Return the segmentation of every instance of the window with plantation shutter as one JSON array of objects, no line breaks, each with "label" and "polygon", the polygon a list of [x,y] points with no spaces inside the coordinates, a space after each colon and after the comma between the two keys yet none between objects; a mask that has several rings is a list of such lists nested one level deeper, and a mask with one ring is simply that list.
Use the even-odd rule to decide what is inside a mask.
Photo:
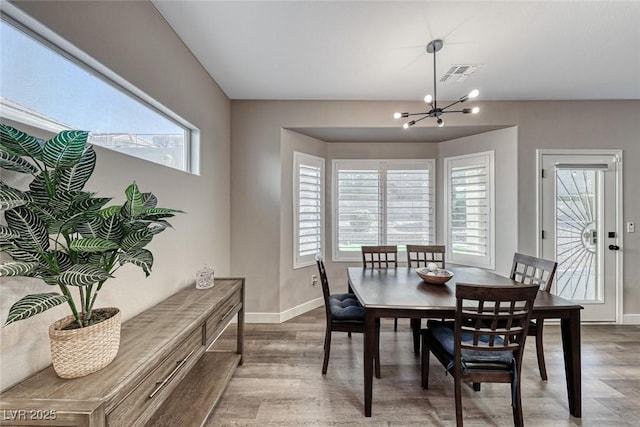
[{"label": "window with plantation shutter", "polygon": [[445,191],[445,220],[447,257],[452,263],[490,268],[494,268],[494,206],[493,151],[462,156],[445,158],[444,163],[446,176]]},{"label": "window with plantation shutter", "polygon": [[404,250],[406,244],[432,244],[434,240],[434,213],[433,175],[435,165],[433,160],[333,160],[333,259],[338,261],[361,260],[361,245],[397,245],[400,252]]},{"label": "window with plantation shutter", "polygon": [[299,268],[315,264],[315,253],[323,254],[324,214],[323,210],[324,186],[324,159],[294,151],[294,264],[294,268]]}]

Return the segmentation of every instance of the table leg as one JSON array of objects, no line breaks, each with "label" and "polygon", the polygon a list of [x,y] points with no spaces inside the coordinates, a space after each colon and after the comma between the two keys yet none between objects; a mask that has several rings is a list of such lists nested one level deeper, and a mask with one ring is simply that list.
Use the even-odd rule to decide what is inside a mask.
[{"label": "table leg", "polygon": [[576,417],[581,418],[581,339],[580,316],[580,310],[571,310],[570,317],[561,319],[561,330],[564,354],[565,370],[569,408],[571,414]]},{"label": "table leg", "polygon": [[420,353],[420,335],[421,319],[417,319],[412,318],[410,321],[412,331],[413,335],[413,340],[414,354],[419,355]]},{"label": "table leg", "polygon": [[364,395],[365,417],[371,417],[372,397],[373,369],[376,341],[376,323],[375,314],[370,310],[365,309],[364,342]]}]

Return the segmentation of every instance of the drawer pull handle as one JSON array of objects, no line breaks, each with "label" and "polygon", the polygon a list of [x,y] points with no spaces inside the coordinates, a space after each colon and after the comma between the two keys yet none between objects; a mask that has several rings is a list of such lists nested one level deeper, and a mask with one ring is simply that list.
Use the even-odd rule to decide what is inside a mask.
[{"label": "drawer pull handle", "polygon": [[182,367],[192,355],[196,349],[194,348],[185,358],[180,361],[176,362],[177,366],[173,369],[165,379],[156,383],[157,387],[154,390],[149,396],[149,398],[153,398],[172,378]]},{"label": "drawer pull handle", "polygon": [[225,318],[234,310],[235,306],[232,305],[228,311],[223,314],[220,318],[220,320],[224,319]]}]

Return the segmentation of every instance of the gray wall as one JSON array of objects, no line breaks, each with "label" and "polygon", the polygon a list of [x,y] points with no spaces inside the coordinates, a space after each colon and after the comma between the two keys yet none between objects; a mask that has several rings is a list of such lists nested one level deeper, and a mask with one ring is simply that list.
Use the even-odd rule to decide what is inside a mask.
[{"label": "gray wall", "polygon": [[[149,246],[155,258],[152,274],[146,279],[142,270],[129,265],[124,267],[105,285],[98,300],[98,306],[119,306],[125,320],[157,303],[193,281],[196,271],[206,263],[215,268],[217,277],[230,274],[230,170],[230,103],[228,99],[149,2],[47,2],[16,3],[35,18],[200,129],[201,133],[201,176],[196,176],[97,147],[98,159],[96,169],[86,188],[103,196],[115,196],[114,203],[123,203],[125,187],[135,180],[141,189],[155,193],[159,200],[159,206],[183,209],[188,214],[176,216],[171,222],[174,227],[157,236]],[[5,388],[50,364],[47,330],[49,324],[68,313],[63,305],[35,317],[1,328],[1,345],[0,388]],[[0,313],[3,322],[11,304],[26,294],[50,289],[38,281],[3,279]]]},{"label": "gray wall", "polygon": [[[231,101],[232,154],[232,206],[231,233],[232,273],[248,276],[247,308],[249,312],[271,313],[293,304],[284,304],[278,292],[283,274],[272,267],[280,265],[281,248],[273,248],[283,242],[280,231],[272,224],[280,224],[282,208],[281,129],[286,128],[322,127],[381,127],[398,126],[391,116],[392,111],[413,111],[422,107],[416,102],[301,101]],[[640,195],[634,191],[634,184],[640,181],[640,169],[632,167],[640,158],[640,101],[561,101],[493,102],[479,102],[482,113],[476,116],[454,115],[447,118],[447,126],[488,125],[512,127],[510,132],[517,133],[517,160],[507,178],[508,191],[513,193],[513,185],[517,185],[517,231],[512,238],[522,253],[536,254],[536,148],[612,148],[624,150],[624,162],[629,166],[624,168],[624,221],[637,220],[640,210]],[[640,276],[640,264],[634,261],[638,256],[640,233],[624,234],[624,314],[637,321],[640,314],[640,293],[633,278]],[[444,142],[442,154],[475,150],[476,146],[470,147],[471,142],[463,139],[449,146]],[[329,265],[331,276],[340,277],[336,269],[343,269],[346,264]],[[328,162],[332,156],[332,144],[328,144]],[[302,286],[309,286],[305,275]],[[352,147],[358,148],[360,143],[353,143]]]}]

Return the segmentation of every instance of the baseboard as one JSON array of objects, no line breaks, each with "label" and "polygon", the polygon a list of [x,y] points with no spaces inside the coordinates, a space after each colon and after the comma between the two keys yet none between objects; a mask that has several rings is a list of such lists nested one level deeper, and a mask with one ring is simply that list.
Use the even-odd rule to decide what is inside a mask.
[{"label": "baseboard", "polygon": [[640,314],[627,314],[623,315],[623,324],[628,325],[640,325]]},{"label": "baseboard", "polygon": [[259,312],[245,312],[245,323],[281,323],[302,314],[312,310],[324,304],[323,298],[317,298],[292,308],[279,313]]}]

